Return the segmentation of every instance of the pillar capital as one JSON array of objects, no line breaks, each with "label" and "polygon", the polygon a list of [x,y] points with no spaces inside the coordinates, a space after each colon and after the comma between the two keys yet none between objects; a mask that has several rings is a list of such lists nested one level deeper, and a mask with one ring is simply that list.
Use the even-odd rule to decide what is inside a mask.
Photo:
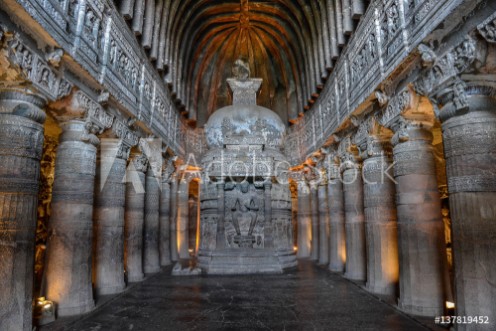
[{"label": "pillar capital", "polygon": [[148,168],[148,160],[146,156],[142,153],[131,153],[129,160],[133,165],[135,170],[144,173],[146,173]]},{"label": "pillar capital", "polygon": [[409,119],[404,117],[400,117],[399,121],[395,129],[395,133],[392,138],[392,144],[396,146],[397,145],[409,141],[425,141],[429,143],[432,142],[433,137],[431,131],[434,123],[432,118],[427,118],[424,120],[418,118],[416,119]]},{"label": "pillar capital", "polygon": [[116,157],[121,159],[128,160],[131,148],[138,145],[139,141],[139,137],[136,133],[132,131],[128,124],[120,120],[116,119],[112,125],[112,132],[116,137],[120,139]]},{"label": "pillar capital", "polygon": [[370,116],[359,124],[357,132],[353,138],[353,142],[357,145],[359,152],[360,158],[364,160],[371,157],[377,157],[382,156],[391,157],[392,153],[392,150],[390,142],[392,136],[392,132],[388,129],[380,124],[377,116],[373,115]]},{"label": "pillar capital", "polygon": [[345,171],[345,170],[359,167],[359,163],[361,160],[358,147],[353,143],[351,136],[346,136],[348,137],[343,138],[340,143],[338,149],[338,153],[341,163],[341,168],[340,166],[341,171]]},{"label": "pillar capital", "polygon": [[10,114],[24,117],[41,124],[45,123],[46,115],[42,109],[46,106],[46,99],[40,95],[25,89],[6,89],[4,90],[0,90],[0,100],[2,107],[0,107],[0,114]]}]

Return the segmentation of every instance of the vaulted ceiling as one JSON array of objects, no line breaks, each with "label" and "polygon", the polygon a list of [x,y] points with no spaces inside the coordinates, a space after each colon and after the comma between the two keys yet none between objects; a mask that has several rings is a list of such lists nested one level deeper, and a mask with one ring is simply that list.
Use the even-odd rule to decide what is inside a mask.
[{"label": "vaulted ceiling", "polygon": [[[358,18],[363,12],[363,0],[148,0],[121,0],[120,9],[126,19],[131,20],[130,26],[141,41],[144,48],[149,50],[150,58],[164,74],[164,78],[170,85],[173,95],[192,125],[202,126],[214,111],[231,103],[231,96],[226,83],[226,78],[231,77],[233,62],[240,58],[249,63],[252,77],[259,77],[264,79],[258,98],[258,103],[277,112],[286,123],[292,122],[310,106],[317,96],[339,53],[338,46],[344,46],[345,35],[353,31],[338,30],[346,12],[353,27],[352,18]],[[142,28],[136,28],[135,20],[142,20]],[[147,36],[147,31],[155,31],[152,38]],[[352,2],[361,4],[353,10]],[[128,9],[130,2],[135,8]]]}]

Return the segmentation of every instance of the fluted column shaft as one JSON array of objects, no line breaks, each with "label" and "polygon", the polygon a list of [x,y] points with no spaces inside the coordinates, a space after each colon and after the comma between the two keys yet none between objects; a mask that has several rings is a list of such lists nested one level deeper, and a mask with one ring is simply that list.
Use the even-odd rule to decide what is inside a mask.
[{"label": "fluted column shaft", "polygon": [[159,181],[153,168],[149,167],[146,174],[145,195],[145,210],[143,256],[144,256],[143,269],[145,273],[155,273],[160,271],[159,246],[159,206],[160,192]]},{"label": "fluted column shaft", "polygon": [[272,218],[272,183],[265,183],[264,188],[264,202],[265,214],[266,220],[265,218],[264,233],[264,248],[274,248],[274,240],[273,236],[274,228]]},{"label": "fluted column shaft", "polygon": [[81,121],[72,121],[62,124],[63,131],[57,151],[52,201],[52,214],[50,219],[46,261],[46,282],[47,286],[46,297],[57,304],[57,312],[58,316],[76,315],[86,313],[94,308],[92,285],[92,254],[93,230],[93,208],[97,150],[96,146],[99,142],[96,136],[87,135],[85,129],[85,123]]},{"label": "fluted column shaft", "polygon": [[178,183],[177,179],[174,174],[171,178],[171,201],[170,232],[170,241],[171,261],[177,261],[178,259],[177,233],[177,214],[178,210],[177,201],[178,187]]},{"label": "fluted column shaft", "polygon": [[32,330],[32,303],[34,260],[34,251],[40,169],[40,163],[43,145],[43,124],[45,116],[41,109],[45,104],[44,100],[34,95],[11,91],[2,91],[0,95],[0,269],[0,322],[2,330],[11,331],[23,330],[28,331]]},{"label": "fluted column shaft", "polygon": [[319,243],[319,264],[323,265],[327,265],[329,262],[329,235],[330,225],[329,210],[327,192],[327,180],[319,185],[318,190],[318,199],[319,221],[319,236],[320,234]]},{"label": "fluted column shaft", "polygon": [[[496,176],[495,172],[496,156],[496,100],[492,89],[484,88],[476,88],[468,91],[468,100],[469,112],[463,115],[452,117],[442,122],[449,192],[450,213],[452,224],[452,234],[453,242],[456,315],[465,316],[488,316],[490,323],[496,323],[496,263],[496,203]],[[457,325],[460,330],[478,330],[479,325]],[[453,103],[447,103],[440,113],[450,112],[453,107]]]},{"label": "fluted column shaft", "polygon": [[100,153],[97,163],[97,173],[95,187],[94,235],[94,284],[97,295],[107,295],[121,292],[125,288],[124,273],[124,211],[126,186],[125,181],[127,160],[119,157],[120,139],[111,139],[107,138],[102,140],[100,147]]},{"label": "fluted column shaft", "polygon": [[170,210],[171,198],[170,185],[167,178],[162,181],[162,189],[160,193],[159,227],[160,229],[159,252],[160,256],[160,266],[166,266],[171,264],[170,249]]},{"label": "fluted column shaft", "polygon": [[367,246],[367,281],[366,288],[371,292],[383,295],[395,295],[399,277],[398,245],[397,232],[397,223],[395,199],[395,184],[392,177],[393,173],[389,174],[388,170],[392,165],[392,161],[389,155],[384,154],[382,155],[375,155],[366,159],[363,163],[364,191],[364,204]]},{"label": "fluted column shaft", "polygon": [[302,180],[298,182],[298,239],[298,245],[297,258],[310,258],[312,233],[311,230],[311,214],[310,195],[310,191],[308,186],[305,181]]},{"label": "fluted column shaft", "polygon": [[351,168],[343,171],[343,184],[345,215],[346,243],[346,258],[345,277],[349,279],[362,281],[366,280],[366,254],[365,233],[363,195],[363,184],[360,166],[355,163]]},{"label": "fluted column shaft", "polygon": [[125,244],[125,268],[128,282],[138,282],[144,279],[143,268],[143,235],[144,219],[145,197],[145,187],[146,183],[145,174],[147,167],[146,157],[141,154],[133,154],[131,158],[126,175],[126,189],[125,212],[124,242]]},{"label": "fluted column shaft", "polygon": [[431,132],[420,124],[407,124],[395,134],[393,141],[397,143],[393,150],[394,158],[394,175],[396,182],[396,195],[398,226],[398,233],[400,272],[400,289],[399,308],[410,314],[429,316],[438,316],[442,314],[444,309],[443,272],[442,250],[444,245],[442,216],[436,176],[436,167],[431,143],[433,138]]},{"label": "fluted column shaft", "polygon": [[178,247],[179,259],[189,259],[189,193],[189,182],[186,177],[182,177],[179,183],[178,196],[178,206],[177,229],[177,233]]},{"label": "fluted column shaft", "polygon": [[311,183],[310,186],[310,197],[311,219],[311,260],[315,261],[319,261],[319,217],[318,194],[318,185]]}]

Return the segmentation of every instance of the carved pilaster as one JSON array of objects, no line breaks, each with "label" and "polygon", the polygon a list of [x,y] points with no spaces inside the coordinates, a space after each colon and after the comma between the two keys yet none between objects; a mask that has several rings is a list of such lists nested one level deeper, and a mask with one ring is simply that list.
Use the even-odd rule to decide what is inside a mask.
[{"label": "carved pilaster", "polygon": [[125,256],[125,268],[128,282],[137,282],[143,280],[144,276],[143,271],[143,232],[144,218],[145,196],[145,175],[148,165],[148,159],[141,153],[133,153],[130,157],[130,163],[127,168],[126,179],[125,220],[124,234]]},{"label": "carved pilaster", "polygon": [[0,312],[2,329],[9,330],[32,330],[32,308],[34,244],[37,214],[38,193],[40,170],[40,160],[42,155],[43,141],[43,124],[45,116],[42,110],[45,104],[45,100],[37,95],[31,94],[26,91],[11,91],[0,91],[0,260],[0,285],[3,293],[0,302]]}]

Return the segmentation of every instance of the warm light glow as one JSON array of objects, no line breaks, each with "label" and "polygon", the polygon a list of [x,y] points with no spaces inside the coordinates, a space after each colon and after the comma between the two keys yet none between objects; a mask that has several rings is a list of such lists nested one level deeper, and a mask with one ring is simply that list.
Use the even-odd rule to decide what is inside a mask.
[{"label": "warm light glow", "polygon": [[297,251],[298,249],[297,245],[296,247],[295,245],[293,248],[294,251]]},{"label": "warm light glow", "polygon": [[449,309],[453,309],[455,308],[455,304],[453,302],[447,301],[446,302],[446,308]]},{"label": "warm light glow", "polygon": [[194,250],[190,248],[189,250],[188,248],[189,253],[193,253]]}]

